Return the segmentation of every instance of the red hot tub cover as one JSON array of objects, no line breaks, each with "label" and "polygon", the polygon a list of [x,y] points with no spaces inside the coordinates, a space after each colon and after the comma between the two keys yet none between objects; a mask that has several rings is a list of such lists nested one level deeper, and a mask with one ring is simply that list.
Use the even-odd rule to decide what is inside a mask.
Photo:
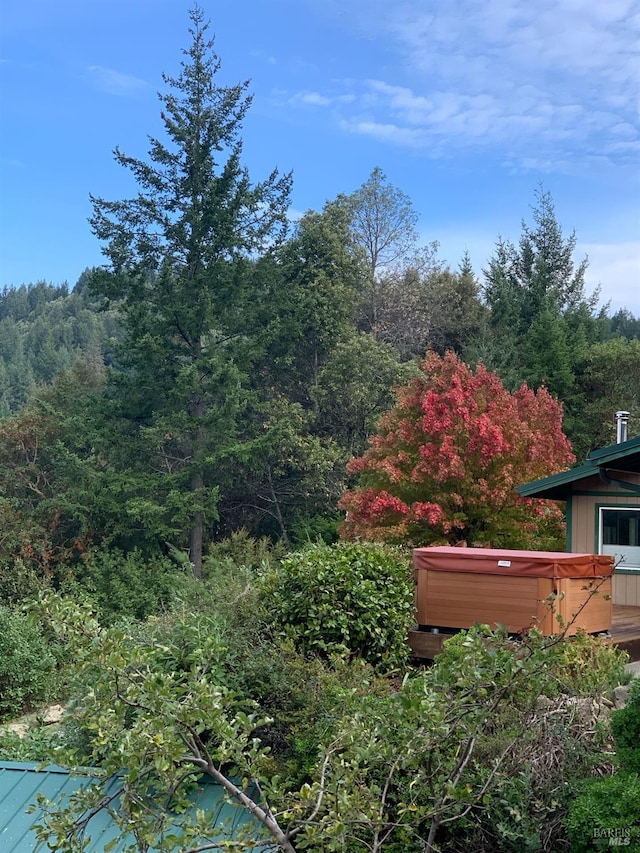
[{"label": "red hot tub cover", "polygon": [[613,574],[614,558],[606,555],[585,554],[558,552],[530,551],[435,546],[414,549],[413,554],[414,571],[425,570],[447,572],[462,572],[544,578],[581,578],[606,577]]}]

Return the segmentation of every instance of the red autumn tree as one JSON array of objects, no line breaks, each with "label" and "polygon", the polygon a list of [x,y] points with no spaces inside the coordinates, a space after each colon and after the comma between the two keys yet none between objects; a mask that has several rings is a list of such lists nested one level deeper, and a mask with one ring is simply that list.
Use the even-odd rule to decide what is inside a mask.
[{"label": "red autumn tree", "polygon": [[516,492],[517,485],[567,469],[574,460],[569,441],[562,431],[562,407],[543,387],[536,392],[524,385],[512,394],[506,390],[498,376],[480,365],[474,371],[449,352],[443,357],[429,352],[421,367],[424,374],[396,392],[396,406],[383,416],[365,454],[349,463],[348,472],[358,475],[359,487],[344,493],[339,506],[348,513],[341,532],[343,538],[405,542],[412,545],[464,543],[497,547],[544,549],[564,547],[562,515],[556,503],[522,498]]}]

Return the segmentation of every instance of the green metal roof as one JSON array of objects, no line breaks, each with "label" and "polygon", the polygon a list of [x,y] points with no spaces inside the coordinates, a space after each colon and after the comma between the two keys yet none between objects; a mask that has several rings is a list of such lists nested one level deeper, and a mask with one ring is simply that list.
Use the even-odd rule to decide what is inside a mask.
[{"label": "green metal roof", "polygon": [[[4,853],[31,853],[37,848],[37,838],[33,825],[38,823],[40,813],[37,807],[37,795],[42,795],[54,802],[62,803],[72,794],[85,785],[95,781],[89,770],[85,776],[71,775],[67,769],[59,766],[43,766],[33,763],[0,761],[0,850]],[[240,826],[244,826],[251,821],[250,815],[242,807],[236,807],[227,801],[222,787],[207,780],[200,785],[194,795],[194,807],[210,813],[215,811],[217,824],[228,823],[231,840]],[[117,827],[106,810],[101,810],[91,818],[87,832],[91,839],[86,853],[102,853],[106,844],[118,835]],[[134,843],[133,836],[119,841],[113,853],[121,853],[127,846]],[[112,778],[107,784],[104,792],[107,796],[116,789],[117,779]],[[275,849],[272,844],[266,843],[260,847],[251,849],[264,852]],[[34,813],[29,813],[30,806],[35,808]]]},{"label": "green metal roof", "polygon": [[631,471],[636,472],[640,471],[640,435],[625,442],[608,446],[591,452],[587,458],[599,466],[605,465],[609,467],[621,465],[621,470]]},{"label": "green metal roof", "polygon": [[557,474],[521,485],[517,488],[517,492],[524,497],[532,497],[548,499],[565,500],[569,497],[575,484],[582,480],[605,473],[607,469],[615,471],[640,473],[640,435],[625,442],[612,445],[592,451],[588,456],[585,464]]}]

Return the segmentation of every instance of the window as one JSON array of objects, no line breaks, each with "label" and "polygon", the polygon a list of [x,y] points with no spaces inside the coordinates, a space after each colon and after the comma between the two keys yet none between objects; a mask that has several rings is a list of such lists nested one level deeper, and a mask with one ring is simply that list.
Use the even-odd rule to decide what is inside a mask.
[{"label": "window", "polygon": [[620,567],[640,569],[640,509],[600,508],[600,553],[614,555],[617,563],[621,559]]}]

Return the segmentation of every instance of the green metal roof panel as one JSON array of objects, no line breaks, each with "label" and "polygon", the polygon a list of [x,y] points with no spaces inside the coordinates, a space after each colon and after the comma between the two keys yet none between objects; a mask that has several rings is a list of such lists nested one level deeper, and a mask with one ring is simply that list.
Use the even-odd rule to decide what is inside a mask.
[{"label": "green metal roof panel", "polygon": [[625,442],[608,446],[591,452],[588,456],[585,464],[551,476],[527,483],[517,487],[517,492],[524,497],[532,497],[548,499],[566,500],[572,492],[572,484],[592,476],[598,476],[600,469],[608,468],[617,470],[633,472],[640,472],[640,436]]},{"label": "green metal roof panel", "polygon": [[[86,776],[71,775],[66,768],[55,766],[43,766],[33,763],[0,761],[0,850],[4,853],[29,853],[36,850],[37,838],[33,825],[38,822],[37,795],[43,795],[54,802],[62,804],[68,797],[83,786],[97,780],[88,771]],[[194,807],[216,813],[216,823],[229,825],[232,838],[239,827],[251,822],[252,818],[245,810],[228,802],[222,787],[206,780],[197,790],[194,797]],[[101,810],[90,820],[87,835],[92,837],[86,853],[102,853],[106,844],[118,835],[117,827],[106,810]],[[113,853],[122,853],[127,846],[134,843],[134,838],[130,837],[120,841]],[[251,848],[259,853],[266,853],[275,847],[267,841],[262,847]],[[109,795],[117,784],[117,779],[112,779],[106,784],[105,795]],[[260,838],[261,827],[256,824],[256,839]],[[30,807],[35,807],[35,813],[29,813]]]},{"label": "green metal roof panel", "polygon": [[628,470],[636,471],[640,470],[640,435],[625,442],[609,446],[592,451],[587,458],[599,466],[605,465],[609,466],[618,462],[623,461],[623,469]]},{"label": "green metal roof panel", "polygon": [[516,490],[522,497],[533,497],[564,500],[571,492],[571,485],[577,481],[598,475],[598,468],[592,464],[587,464],[544,478],[518,486]]}]

